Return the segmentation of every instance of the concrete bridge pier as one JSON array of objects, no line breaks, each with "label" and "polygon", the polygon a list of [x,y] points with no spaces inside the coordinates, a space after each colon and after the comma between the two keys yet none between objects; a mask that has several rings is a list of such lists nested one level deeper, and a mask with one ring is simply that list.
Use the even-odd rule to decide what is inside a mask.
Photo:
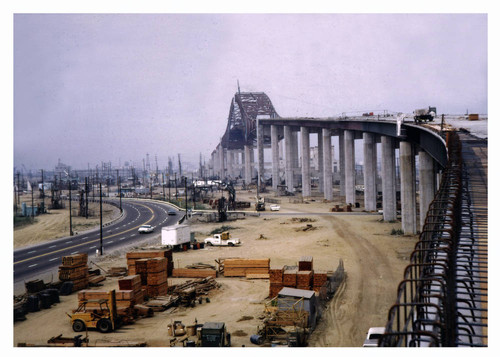
[{"label": "concrete bridge pier", "polygon": [[395,151],[394,138],[387,136],[381,136],[381,158],[382,156],[381,165],[382,187],[382,197],[383,217],[384,221],[395,221],[397,217],[396,190]]},{"label": "concrete bridge pier", "polygon": [[219,161],[220,159],[220,175],[221,179],[224,179],[226,175],[226,173],[225,168],[226,170],[225,161],[225,149],[221,146],[220,145],[219,157],[220,155]]},{"label": "concrete bridge pier", "polygon": [[291,151],[293,177],[292,182],[292,188],[298,185],[298,177],[300,176],[299,165],[299,157],[298,136],[298,131],[291,130],[291,139],[292,149],[291,147],[292,153]]},{"label": "concrete bridge pier", "polygon": [[251,183],[252,173],[252,165],[251,161],[252,157],[251,152],[253,152],[253,148],[252,145],[244,145],[244,176],[245,184],[248,185]]},{"label": "concrete bridge pier", "polygon": [[[320,130],[317,135],[318,147],[318,168],[317,168],[319,176],[319,183],[318,187],[319,191],[320,192],[324,193],[324,180],[323,169],[324,165],[323,152],[323,139],[322,130]],[[331,168],[331,163],[330,166]]]},{"label": "concrete bridge pier", "polygon": [[419,154],[419,192],[420,214],[420,230],[422,230],[430,203],[431,203],[435,195],[436,191],[436,177],[434,161],[432,157],[426,152],[420,149]]},{"label": "concrete bridge pier", "polygon": [[307,197],[311,196],[311,186],[310,163],[310,147],[309,128],[305,127],[300,127],[301,139],[301,153],[302,163],[301,167],[302,177],[302,196]]},{"label": "concrete bridge pier", "polygon": [[258,125],[257,130],[257,156],[258,164],[257,171],[258,185],[260,188],[262,184],[263,186],[264,178],[264,129],[262,125]]},{"label": "concrete bridge pier", "polygon": [[363,167],[364,185],[364,203],[366,211],[376,211],[376,188],[377,166],[376,160],[377,156],[375,135],[373,133],[363,132],[363,141],[364,163]]},{"label": "concrete bridge pier", "polygon": [[333,200],[332,163],[331,138],[331,134],[330,129],[322,129],[322,151],[323,163],[322,167],[323,169],[321,174],[319,175],[323,177],[324,187],[324,198],[327,200]]},{"label": "concrete bridge pier", "polygon": [[409,142],[401,141],[399,150],[400,154],[400,169],[401,191],[401,211],[402,229],[405,234],[417,234],[416,207],[416,184],[414,146]]},{"label": "concrete bridge pier", "polygon": [[345,170],[344,174],[345,180],[345,188],[346,204],[351,204],[354,206],[356,202],[355,189],[355,158],[354,131],[350,130],[344,130],[344,141],[345,163]]},{"label": "concrete bridge pier", "polygon": [[293,150],[292,135],[292,131],[290,126],[284,126],[284,134],[285,156],[285,183],[289,192],[293,192],[293,186],[294,188],[293,179],[293,161],[292,154]]},{"label": "concrete bridge pier", "polygon": [[277,192],[279,181],[279,146],[278,127],[275,125],[271,125],[271,141],[272,163],[272,189]]},{"label": "concrete bridge pier", "polygon": [[227,173],[228,177],[234,178],[234,150],[227,149]]},{"label": "concrete bridge pier", "polygon": [[345,145],[345,138],[344,131],[340,130],[338,138],[339,142],[339,166],[340,182],[340,186],[339,188],[340,192],[340,196],[344,196],[346,195],[345,184],[345,149],[344,151]]}]

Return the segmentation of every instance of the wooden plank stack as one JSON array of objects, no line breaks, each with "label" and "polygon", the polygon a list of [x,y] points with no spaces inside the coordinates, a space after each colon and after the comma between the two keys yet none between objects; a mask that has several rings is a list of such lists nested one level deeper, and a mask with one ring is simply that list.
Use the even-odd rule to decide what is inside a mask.
[{"label": "wooden plank stack", "polygon": [[144,291],[142,288],[140,275],[132,275],[121,278],[118,281],[120,291],[132,291],[134,298],[136,304],[141,304],[144,300]]},{"label": "wooden plank stack", "polygon": [[62,264],[59,268],[59,280],[64,282],[65,281],[69,281],[73,282],[73,292],[76,291],[87,288],[89,283],[89,275],[87,261],[89,256],[85,253],[81,253],[68,256],[63,256],[62,260]]},{"label": "wooden plank stack", "polygon": [[[84,303],[82,302],[87,301],[86,306],[87,310],[92,309],[96,309],[100,307],[98,300],[103,299],[109,301],[109,291],[97,290],[82,290],[78,292],[78,296],[79,304]],[[116,290],[115,293],[117,309],[122,310],[129,308],[133,308],[136,303],[133,290]]]},{"label": "wooden plank stack", "polygon": [[299,259],[298,266],[298,270],[301,271],[313,271],[313,257],[311,256],[303,256]]},{"label": "wooden plank stack", "polygon": [[296,287],[297,289],[310,290],[312,285],[313,279],[313,272],[311,271],[298,271],[297,274],[297,283]]},{"label": "wooden plank stack", "polygon": [[181,278],[205,278],[209,277],[216,278],[216,271],[212,269],[195,269],[179,268],[175,268],[177,269],[173,269],[172,276],[172,277]]},{"label": "wooden plank stack", "polygon": [[128,252],[126,255],[127,260],[128,272],[129,275],[135,275],[136,273],[135,262],[140,259],[155,258],[166,258],[167,264],[167,277],[172,275],[173,266],[172,249],[162,249],[160,250],[140,250]]},{"label": "wooden plank stack", "polygon": [[246,277],[247,274],[269,274],[270,262],[270,258],[264,259],[246,259],[233,258],[229,259],[224,259],[224,276],[229,277]]},{"label": "wooden plank stack", "polygon": [[283,278],[283,286],[296,288],[295,287],[297,286],[297,276],[298,270],[296,269],[287,269],[284,271]]},{"label": "wooden plank stack", "polygon": [[149,297],[164,295],[167,293],[168,286],[167,279],[168,275],[167,268],[167,258],[163,257],[157,257],[155,258],[144,258],[135,260],[135,268],[136,272],[141,278],[141,284],[144,289],[146,289],[146,295]]},{"label": "wooden plank stack", "polygon": [[319,292],[322,286],[326,283],[328,278],[327,276],[327,272],[325,271],[315,271],[313,277],[313,289],[315,292]]},{"label": "wooden plank stack", "polygon": [[273,297],[277,296],[279,292],[283,287],[283,283],[284,267],[278,268],[274,267],[269,270],[270,288],[270,292],[269,297],[273,298]]}]

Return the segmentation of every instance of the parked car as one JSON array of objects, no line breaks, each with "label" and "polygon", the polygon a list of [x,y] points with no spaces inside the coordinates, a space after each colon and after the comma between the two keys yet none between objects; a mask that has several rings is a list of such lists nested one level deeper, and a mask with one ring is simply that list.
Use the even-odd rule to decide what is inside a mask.
[{"label": "parked car", "polygon": [[270,210],[273,211],[278,211],[280,210],[280,206],[276,204],[274,204],[270,206]]},{"label": "parked car", "polygon": [[378,347],[378,342],[381,337],[385,332],[385,327],[370,327],[368,331],[366,338],[363,344],[363,347]]},{"label": "parked car", "polygon": [[141,233],[149,233],[154,232],[154,227],[150,225],[143,225],[139,227],[138,232]]}]

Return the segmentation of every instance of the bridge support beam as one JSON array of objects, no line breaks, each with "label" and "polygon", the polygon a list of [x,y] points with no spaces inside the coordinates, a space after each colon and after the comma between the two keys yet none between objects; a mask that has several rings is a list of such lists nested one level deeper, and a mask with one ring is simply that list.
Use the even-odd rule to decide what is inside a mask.
[{"label": "bridge support beam", "polygon": [[383,217],[384,221],[395,221],[397,217],[396,192],[395,150],[393,137],[383,136],[381,138],[381,158],[382,156],[381,165],[382,187],[382,195]]},{"label": "bridge support beam", "polygon": [[222,181],[224,179],[226,175],[225,168],[225,151],[223,147],[221,145],[219,148],[219,152],[220,170],[220,177]]},{"label": "bridge support beam", "polygon": [[302,196],[307,197],[311,196],[311,188],[310,165],[310,148],[309,127],[300,127],[301,139],[301,154],[302,161],[301,165],[302,181]]},{"label": "bridge support beam", "polygon": [[322,167],[324,171],[319,174],[323,177],[324,187],[324,198],[327,200],[333,200],[332,171],[332,161],[331,138],[331,134],[330,129],[322,129],[322,153],[323,163]]},{"label": "bridge support beam", "polygon": [[293,154],[292,131],[290,126],[284,126],[284,134],[285,156],[285,183],[287,187],[287,191],[292,192],[294,187],[293,180],[293,157],[292,159]]},{"label": "bridge support beam", "polygon": [[340,196],[344,196],[346,195],[345,184],[345,149],[344,151],[345,145],[345,137],[344,132],[342,129],[339,134],[339,163],[340,185]]},{"label": "bridge support beam", "polygon": [[323,173],[324,161],[323,156],[324,158],[323,151],[323,137],[321,129],[318,133],[318,167],[317,167],[319,179],[319,192],[324,192],[324,177]]},{"label": "bridge support beam", "polygon": [[299,166],[299,157],[298,136],[298,131],[293,131],[293,129],[291,133],[292,153],[292,166],[293,176],[292,187],[294,187],[298,185],[298,176],[300,175]]},{"label": "bridge support beam", "polygon": [[433,158],[426,152],[420,149],[419,154],[419,192],[420,214],[420,230],[422,230],[430,203],[431,203],[435,195],[436,189],[436,185],[435,178],[436,178],[434,162]]},{"label": "bridge support beam", "polygon": [[417,234],[416,209],[416,193],[415,182],[416,178],[415,171],[415,158],[413,145],[409,142],[402,141],[400,144],[400,169],[401,191],[401,211],[402,229],[405,234]]},{"label": "bridge support beam", "polygon": [[355,154],[354,135],[354,131],[350,130],[344,130],[344,140],[345,162],[345,188],[346,204],[351,204],[354,206],[356,202],[355,187]]},{"label": "bridge support beam", "polygon": [[264,180],[264,132],[263,127],[262,125],[258,125],[257,130],[257,155],[258,165],[257,170],[258,188],[260,189],[263,184]]},{"label": "bridge support beam", "polygon": [[253,152],[253,148],[252,145],[244,145],[244,174],[245,184],[248,185],[251,183],[252,175],[252,166],[251,161],[252,157],[251,152]]},{"label": "bridge support beam", "polygon": [[271,125],[271,140],[272,162],[272,186],[273,190],[277,191],[279,182],[279,156],[278,127],[275,125]]},{"label": "bridge support beam", "polygon": [[228,148],[227,153],[227,175],[232,178],[234,178],[234,150],[229,150]]},{"label": "bridge support beam", "polygon": [[364,185],[364,203],[366,211],[376,211],[376,188],[377,166],[377,154],[375,136],[373,133],[363,132],[363,143],[364,163],[363,167]]}]

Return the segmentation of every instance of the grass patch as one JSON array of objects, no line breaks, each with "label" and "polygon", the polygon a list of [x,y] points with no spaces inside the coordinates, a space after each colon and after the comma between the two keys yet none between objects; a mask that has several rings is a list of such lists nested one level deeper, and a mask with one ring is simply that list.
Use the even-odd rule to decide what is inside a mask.
[{"label": "grass patch", "polygon": [[391,235],[402,235],[404,234],[403,230],[399,229],[392,229],[391,231]]},{"label": "grass patch", "polygon": [[216,228],[210,232],[210,235],[217,234],[219,234],[223,232],[236,229],[239,229],[231,226],[227,226],[223,225],[222,227]]}]

